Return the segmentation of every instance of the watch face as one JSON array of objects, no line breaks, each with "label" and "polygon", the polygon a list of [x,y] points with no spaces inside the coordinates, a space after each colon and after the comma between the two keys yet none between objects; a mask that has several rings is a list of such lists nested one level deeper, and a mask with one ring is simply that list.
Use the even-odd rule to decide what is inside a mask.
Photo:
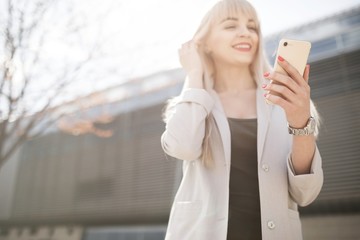
[{"label": "watch face", "polygon": [[314,118],[312,117],[311,116],[310,121],[308,127],[309,125],[309,131],[313,132],[314,131],[316,126],[316,122]]},{"label": "watch face", "polygon": [[312,117],[311,116],[307,123],[306,127],[302,129],[295,129],[289,126],[289,123],[288,126],[288,130],[289,134],[295,135],[298,136],[309,135],[314,133],[316,128],[316,122],[314,118]]}]

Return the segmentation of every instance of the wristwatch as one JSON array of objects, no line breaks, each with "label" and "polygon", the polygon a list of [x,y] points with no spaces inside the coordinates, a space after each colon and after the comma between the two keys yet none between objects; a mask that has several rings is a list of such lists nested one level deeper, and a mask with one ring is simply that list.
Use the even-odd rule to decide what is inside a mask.
[{"label": "wristwatch", "polygon": [[303,128],[302,128],[299,129],[291,127],[288,123],[288,130],[289,134],[291,134],[297,136],[307,136],[313,134],[315,132],[316,122],[314,117],[310,117],[308,121],[306,126]]}]

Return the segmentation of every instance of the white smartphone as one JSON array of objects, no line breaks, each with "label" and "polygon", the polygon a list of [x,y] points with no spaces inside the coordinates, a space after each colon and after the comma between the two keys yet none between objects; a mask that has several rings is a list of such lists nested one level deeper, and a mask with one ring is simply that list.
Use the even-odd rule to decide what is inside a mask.
[{"label": "white smartphone", "polygon": [[279,55],[282,57],[298,70],[301,76],[303,76],[304,72],[307,62],[311,47],[311,43],[307,41],[296,40],[290,39],[281,39],[278,48],[274,66],[274,71],[279,72],[284,74],[288,73],[279,65],[277,60]]},{"label": "white smartphone", "polygon": [[[275,60],[274,69],[275,72],[278,72],[287,75],[289,74],[278,64],[278,56],[282,57],[294,67],[295,67],[300,74],[302,76],[303,76],[307,62],[311,47],[311,43],[307,41],[296,40],[290,39],[281,39],[279,43]],[[267,103],[271,104],[270,100],[266,100]]]}]

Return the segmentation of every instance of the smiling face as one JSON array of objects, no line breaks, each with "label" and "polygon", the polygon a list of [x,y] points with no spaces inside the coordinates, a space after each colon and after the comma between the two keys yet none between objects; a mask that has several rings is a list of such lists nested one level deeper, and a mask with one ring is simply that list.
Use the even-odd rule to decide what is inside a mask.
[{"label": "smiling face", "polygon": [[198,51],[203,61],[205,76],[205,88],[212,88],[214,85],[214,81],[216,73],[221,67],[247,67],[250,71],[254,79],[258,84],[262,83],[263,76],[263,72],[270,71],[270,66],[267,60],[263,47],[263,41],[260,22],[255,9],[247,0],[219,0],[206,14],[203,18],[193,38],[198,45]]},{"label": "smiling face", "polygon": [[222,64],[233,65],[245,65],[249,66],[254,60],[258,47],[259,39],[257,25],[254,19],[240,12],[240,13],[230,17],[226,17],[214,23],[212,27],[209,35],[206,40],[206,47],[216,65]]}]

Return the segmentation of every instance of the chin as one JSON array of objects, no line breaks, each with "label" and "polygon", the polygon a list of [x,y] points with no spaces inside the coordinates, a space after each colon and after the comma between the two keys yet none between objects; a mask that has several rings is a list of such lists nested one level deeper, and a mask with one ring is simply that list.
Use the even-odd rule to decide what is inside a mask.
[{"label": "chin", "polygon": [[235,66],[248,66],[253,63],[254,57],[254,55],[250,54],[245,54],[241,55],[233,56],[230,58],[229,59],[229,54],[226,56],[219,56],[219,62],[223,62],[222,63],[227,65],[227,64]]},{"label": "chin", "polygon": [[245,66],[250,66],[248,65],[252,64],[253,60],[253,58],[239,58],[241,59],[236,59],[234,62],[234,64],[242,66],[247,65]]}]

